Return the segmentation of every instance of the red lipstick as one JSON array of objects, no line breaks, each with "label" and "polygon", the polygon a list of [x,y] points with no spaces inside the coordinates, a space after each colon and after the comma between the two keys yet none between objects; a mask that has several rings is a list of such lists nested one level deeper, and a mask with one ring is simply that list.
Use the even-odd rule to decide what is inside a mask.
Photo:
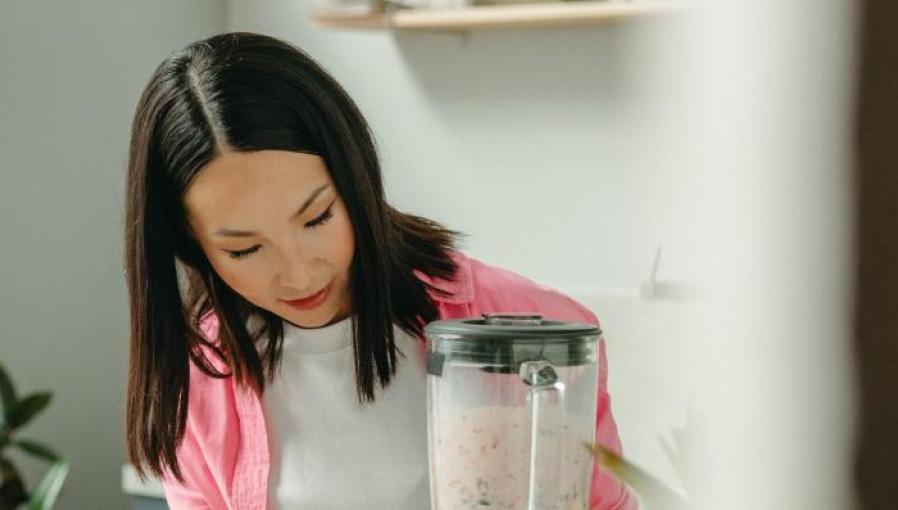
[{"label": "red lipstick", "polygon": [[288,305],[300,310],[306,310],[314,308],[324,302],[328,295],[332,284],[326,285],[326,287],[314,294],[305,298],[290,301],[284,300]]}]

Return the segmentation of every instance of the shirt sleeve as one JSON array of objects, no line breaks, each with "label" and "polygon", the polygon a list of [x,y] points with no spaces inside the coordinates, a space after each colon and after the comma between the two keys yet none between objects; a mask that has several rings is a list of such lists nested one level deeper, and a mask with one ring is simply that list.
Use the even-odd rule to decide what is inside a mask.
[{"label": "shirt sleeve", "polygon": [[184,486],[177,483],[177,481],[164,481],[163,484],[167,505],[172,510],[178,510],[182,509],[193,510],[213,510],[207,503],[205,499],[199,491]]},{"label": "shirt sleeve", "polygon": [[175,449],[183,482],[179,482],[167,469],[163,475],[162,484],[169,507],[173,510],[198,510],[228,508],[227,496],[230,490],[232,480],[228,474],[233,472],[236,450],[235,446],[239,441],[238,420],[234,407],[231,380],[207,377],[191,362],[190,370],[191,384],[187,419],[182,439]]},{"label": "shirt sleeve", "polygon": [[172,510],[212,510],[213,506],[207,499],[202,489],[205,483],[211,479],[208,467],[202,462],[196,437],[190,426],[186,428],[182,442],[179,446],[178,451],[179,466],[184,479],[183,483],[178,481],[170,472],[166,471],[165,475],[161,480],[168,506]]},{"label": "shirt sleeve", "polygon": [[[162,479],[162,487],[165,492],[165,500],[171,510],[212,510],[212,506],[208,502],[200,489],[202,485],[201,481],[203,477],[199,476],[203,470],[202,466],[198,466],[195,462],[183,462],[179,461],[184,482],[180,482],[168,471]],[[187,431],[184,435],[184,439],[181,447],[182,451],[185,446],[190,447],[196,444],[196,438],[190,437],[191,432]]]}]

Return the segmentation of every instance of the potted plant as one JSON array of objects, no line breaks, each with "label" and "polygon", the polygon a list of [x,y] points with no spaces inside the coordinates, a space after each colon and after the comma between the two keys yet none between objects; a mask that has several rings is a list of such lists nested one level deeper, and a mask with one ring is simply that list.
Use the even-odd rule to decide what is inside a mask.
[{"label": "potted plant", "polygon": [[[2,404],[0,415],[0,510],[13,510],[26,503],[28,510],[43,510],[52,508],[61,489],[68,472],[69,463],[51,449],[40,442],[19,436],[20,429],[46,408],[52,397],[51,392],[36,392],[22,398],[18,398],[13,384],[8,374],[0,363],[0,400]],[[51,466],[32,494],[27,492],[20,474],[8,457],[7,452],[14,448],[39,459],[49,462]]]}]

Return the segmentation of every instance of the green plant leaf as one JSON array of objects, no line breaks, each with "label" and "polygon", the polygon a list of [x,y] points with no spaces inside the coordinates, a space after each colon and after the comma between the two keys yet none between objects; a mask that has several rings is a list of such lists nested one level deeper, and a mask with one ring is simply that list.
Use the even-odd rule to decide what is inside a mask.
[{"label": "green plant leaf", "polygon": [[19,401],[7,416],[7,424],[10,429],[15,429],[27,423],[50,403],[52,394],[48,392],[40,392],[28,396]]},{"label": "green plant leaf", "polygon": [[27,453],[35,457],[53,462],[54,461],[60,460],[60,456],[50,448],[36,441],[25,439],[17,439],[13,442]]},{"label": "green plant leaf", "polygon": [[28,498],[21,475],[14,465],[7,459],[0,455],[0,489],[0,508],[7,509],[19,508],[19,505],[27,502]]},{"label": "green plant leaf", "polygon": [[68,473],[69,467],[69,462],[64,460],[59,460],[52,465],[48,470],[32,495],[28,505],[28,510],[51,510],[61,490]]},{"label": "green plant leaf", "polygon": [[2,405],[3,415],[7,415],[9,413],[16,403],[16,398],[14,386],[10,377],[2,365],[0,363],[0,400],[2,400]]}]

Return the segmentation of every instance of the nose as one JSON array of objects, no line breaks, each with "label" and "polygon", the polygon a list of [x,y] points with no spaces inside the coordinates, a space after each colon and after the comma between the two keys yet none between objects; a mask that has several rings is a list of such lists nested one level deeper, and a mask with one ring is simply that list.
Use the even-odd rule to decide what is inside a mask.
[{"label": "nose", "polygon": [[312,288],[315,284],[313,277],[313,269],[311,261],[295,253],[292,253],[285,256],[280,270],[278,274],[278,285],[282,288],[290,289],[293,297],[301,297],[318,289]]}]

